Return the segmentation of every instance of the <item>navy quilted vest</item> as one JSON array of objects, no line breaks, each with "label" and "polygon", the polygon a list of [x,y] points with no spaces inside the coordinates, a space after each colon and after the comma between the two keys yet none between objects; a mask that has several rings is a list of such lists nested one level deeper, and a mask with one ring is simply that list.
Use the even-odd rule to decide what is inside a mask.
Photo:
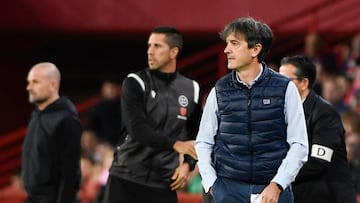
[{"label": "navy quilted vest", "polygon": [[235,72],[234,71],[221,78],[215,85],[218,103],[219,115],[219,128],[215,144],[215,165],[218,176],[229,178],[249,183],[258,184],[268,184],[275,175],[279,167],[289,148],[286,138],[287,133],[284,112],[285,94],[289,79],[267,68],[263,65],[264,69],[260,77],[250,89],[237,81]]}]

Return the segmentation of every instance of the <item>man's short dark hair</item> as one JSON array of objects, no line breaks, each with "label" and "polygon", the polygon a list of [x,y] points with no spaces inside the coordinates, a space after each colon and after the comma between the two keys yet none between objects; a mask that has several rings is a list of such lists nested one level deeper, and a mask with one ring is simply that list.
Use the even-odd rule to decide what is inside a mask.
[{"label": "man's short dark hair", "polygon": [[290,56],[284,57],[281,61],[281,65],[289,64],[293,65],[296,69],[295,76],[296,74],[297,78],[302,79],[306,78],[309,80],[309,84],[308,88],[311,89],[312,89],[316,79],[316,68],[315,64],[309,57],[302,55],[296,55],[294,56]]},{"label": "man's short dark hair", "polygon": [[238,34],[242,34],[245,38],[248,44],[248,48],[253,48],[257,44],[262,44],[262,49],[259,54],[258,59],[260,61],[262,61],[269,50],[273,42],[273,33],[270,27],[266,24],[262,22],[255,20],[249,16],[245,18],[239,18],[226,25],[224,29],[220,33],[220,38],[225,41],[228,36],[232,33]]},{"label": "man's short dark hair", "polygon": [[161,26],[153,29],[154,30],[150,33],[154,33],[165,34],[166,36],[166,40],[170,47],[171,48],[177,47],[179,50],[179,52],[178,57],[182,51],[183,47],[183,39],[179,31],[176,29],[172,27],[166,26]]}]

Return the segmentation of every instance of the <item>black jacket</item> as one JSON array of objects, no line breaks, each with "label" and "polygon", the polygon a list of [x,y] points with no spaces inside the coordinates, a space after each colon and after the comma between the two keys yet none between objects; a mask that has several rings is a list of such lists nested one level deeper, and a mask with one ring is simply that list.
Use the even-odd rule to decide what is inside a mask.
[{"label": "black jacket", "polygon": [[303,104],[307,127],[309,143],[309,155],[308,160],[301,169],[293,185],[295,203],[352,203],[356,203],[354,188],[351,179],[351,174],[347,159],[345,144],[344,129],[339,115],[332,106],[313,91],[311,91]]},{"label": "black jacket", "polygon": [[[190,140],[195,138],[202,110],[199,94],[197,83],[185,77],[178,73],[163,73],[146,69],[135,74],[129,75],[123,82],[121,97],[122,111],[122,117],[125,124],[126,132],[126,138],[123,144],[119,146],[111,168],[110,173],[118,177],[140,184],[156,188],[169,188],[171,183],[171,177],[179,163],[178,154],[173,149],[173,144],[178,140]],[[186,161],[191,161],[188,155]]]},{"label": "black jacket", "polygon": [[70,203],[75,201],[77,192],[79,188],[80,178],[80,154],[81,150],[80,143],[82,128],[74,105],[66,98],[61,97],[42,111],[36,109],[32,112],[23,146],[22,157],[22,172],[25,188],[30,198],[35,202],[40,199],[47,202],[66,203]]}]

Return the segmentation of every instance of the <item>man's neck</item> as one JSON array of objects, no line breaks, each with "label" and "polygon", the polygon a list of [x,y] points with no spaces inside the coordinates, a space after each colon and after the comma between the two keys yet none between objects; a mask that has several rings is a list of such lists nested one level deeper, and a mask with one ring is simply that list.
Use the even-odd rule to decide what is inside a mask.
[{"label": "man's neck", "polygon": [[58,99],[59,99],[59,95],[55,95],[57,96],[54,96],[50,98],[44,102],[43,102],[39,104],[37,104],[38,109],[41,111],[43,110]]},{"label": "man's neck", "polygon": [[261,64],[259,63],[255,63],[257,64],[254,64],[245,69],[239,70],[236,71],[238,76],[240,80],[248,85],[252,85],[251,84],[256,78],[260,73],[261,69]]},{"label": "man's neck", "polygon": [[161,72],[166,73],[172,73],[176,72],[176,60],[172,60],[167,64],[162,67],[163,68],[157,69]]},{"label": "man's neck", "polygon": [[310,90],[308,89],[305,90],[300,93],[300,95],[302,102],[304,102],[310,93]]}]

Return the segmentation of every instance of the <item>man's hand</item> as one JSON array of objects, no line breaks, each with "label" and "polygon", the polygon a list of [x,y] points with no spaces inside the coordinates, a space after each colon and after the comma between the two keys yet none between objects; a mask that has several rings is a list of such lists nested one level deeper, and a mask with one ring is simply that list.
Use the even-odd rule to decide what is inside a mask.
[{"label": "man's hand", "polygon": [[183,188],[186,184],[188,180],[188,177],[190,172],[190,168],[188,163],[182,163],[181,165],[177,167],[172,177],[172,180],[174,180],[170,186],[171,188],[171,190],[177,190]]},{"label": "man's hand", "polygon": [[212,196],[213,194],[213,192],[212,185],[209,189],[209,192]]},{"label": "man's hand", "polygon": [[276,203],[278,202],[281,191],[278,186],[277,186],[275,182],[271,182],[263,191],[261,194],[262,198],[261,203]]},{"label": "man's hand", "polygon": [[190,156],[196,160],[197,160],[197,157],[194,146],[194,141],[192,140],[188,141],[176,141],[174,145],[173,146],[174,150],[181,154],[186,154]]}]

